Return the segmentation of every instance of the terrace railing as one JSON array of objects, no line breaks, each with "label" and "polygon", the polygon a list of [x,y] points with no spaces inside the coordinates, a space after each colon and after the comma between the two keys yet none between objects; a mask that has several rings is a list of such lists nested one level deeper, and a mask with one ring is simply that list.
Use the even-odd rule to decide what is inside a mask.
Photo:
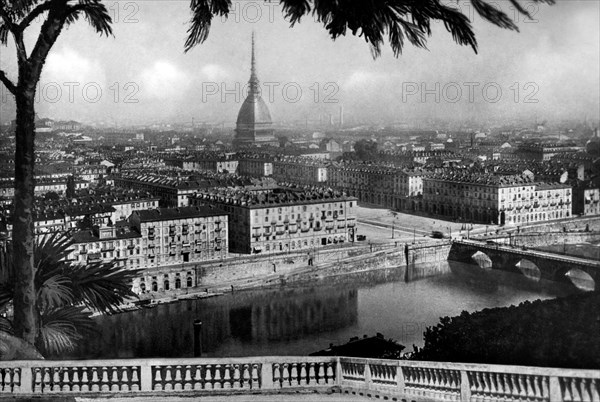
[{"label": "terrace railing", "polygon": [[340,357],[259,357],[241,358],[208,358],[52,361],[48,360],[0,362],[0,398],[93,395],[111,396],[178,395],[245,393],[251,394],[296,392],[302,390],[341,392],[394,400],[484,402],[507,401],[556,402],[600,402],[600,370],[584,370],[454,363],[387,360]]}]

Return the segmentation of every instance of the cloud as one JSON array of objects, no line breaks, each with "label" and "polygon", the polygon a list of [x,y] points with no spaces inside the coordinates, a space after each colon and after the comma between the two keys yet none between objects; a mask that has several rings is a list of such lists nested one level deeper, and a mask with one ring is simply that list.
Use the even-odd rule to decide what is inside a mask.
[{"label": "cloud", "polygon": [[141,72],[139,86],[141,95],[145,97],[154,98],[159,98],[164,99],[181,95],[188,82],[188,77],[173,64],[165,60],[158,60],[150,67],[145,69]]},{"label": "cloud", "polygon": [[378,74],[370,72],[364,71],[359,70],[352,73],[349,78],[345,81],[344,86],[347,89],[362,89],[368,86],[374,85],[378,83],[382,77]]},{"label": "cloud", "polygon": [[203,67],[200,71],[205,78],[209,80],[222,80],[228,77],[229,73],[224,68],[219,65],[215,64],[208,64]]},{"label": "cloud", "polygon": [[47,60],[43,73],[42,82],[48,83],[51,82],[56,82],[62,85],[69,82],[75,82],[80,85],[84,85],[90,83],[96,83],[104,87],[106,80],[105,72],[99,61],[85,57],[70,48],[67,47],[50,53]]}]

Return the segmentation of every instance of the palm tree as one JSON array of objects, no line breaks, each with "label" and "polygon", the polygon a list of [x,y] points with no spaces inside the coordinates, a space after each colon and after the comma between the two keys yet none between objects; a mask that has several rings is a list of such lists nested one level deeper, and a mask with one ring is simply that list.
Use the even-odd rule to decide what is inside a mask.
[{"label": "palm tree", "polygon": [[[32,213],[34,200],[34,161],[35,119],[34,102],[35,90],[48,54],[64,28],[82,17],[100,34],[112,35],[111,18],[101,0],[0,0],[0,44],[6,45],[10,34],[15,44],[18,64],[18,77],[16,83],[0,69],[0,81],[15,96],[17,112],[16,125],[14,223],[13,231],[14,247],[14,264],[16,268],[14,305],[15,313],[15,334],[29,342],[34,342],[38,332],[37,323],[34,257],[34,230]],[[446,6],[439,0],[369,0],[365,1],[345,0],[280,0],[283,6],[283,13],[292,25],[299,23],[302,17],[312,14],[321,22],[333,39],[345,34],[348,29],[355,35],[362,36],[369,45],[374,56],[380,55],[385,34],[396,57],[400,54],[406,40],[417,47],[425,47],[427,38],[431,33],[431,22],[441,21],[457,43],[471,46],[476,52],[477,44],[469,19],[457,9]],[[192,16],[185,46],[186,52],[207,39],[213,16],[228,16],[231,6],[231,0],[190,0]],[[505,13],[488,4],[487,0],[471,0],[474,9],[485,19],[501,27],[516,30],[516,25]],[[36,42],[29,55],[24,44],[24,32],[37,17],[43,17],[43,22]],[[529,15],[518,0],[509,0],[515,9],[524,14]],[[542,3],[553,3],[555,0],[533,0]]]},{"label": "palm tree", "polygon": [[[72,264],[67,260],[73,242],[63,234],[41,236],[34,249],[34,258],[36,265],[35,285],[36,293],[36,321],[40,323],[34,345],[44,355],[56,355],[74,349],[78,342],[95,330],[95,324],[91,317],[93,312],[114,313],[119,311],[119,306],[128,299],[136,296],[131,290],[131,281],[139,274],[139,270],[129,270],[120,268],[111,263],[93,262],[86,265]],[[0,286],[0,311],[14,298],[14,281],[10,280],[14,273],[9,264],[0,271],[2,282]],[[3,336],[13,335],[14,322],[4,318],[0,318],[0,333],[4,332]]]},{"label": "palm tree", "polygon": [[[34,161],[35,120],[34,99],[36,88],[40,78],[43,66],[50,51],[64,27],[74,22],[82,15],[98,33],[112,35],[111,19],[105,6],[98,0],[80,0],[74,4],[66,0],[50,0],[46,1],[32,0],[0,0],[0,44],[7,45],[9,33],[15,42],[18,66],[18,79],[16,84],[8,78],[4,72],[0,70],[0,80],[15,97],[17,114],[16,119],[15,180],[13,243],[14,251],[13,256],[16,282],[14,300],[15,319],[14,326],[16,335],[30,343],[35,342],[38,331],[36,300],[34,257],[34,226],[32,213],[34,206]],[[36,18],[45,14],[45,18],[33,49],[28,55],[24,40],[24,32]]]}]

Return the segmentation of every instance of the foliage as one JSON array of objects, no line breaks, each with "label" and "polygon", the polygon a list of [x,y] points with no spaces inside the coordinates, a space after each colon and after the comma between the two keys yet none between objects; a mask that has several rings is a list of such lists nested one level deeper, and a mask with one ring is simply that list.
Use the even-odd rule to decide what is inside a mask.
[{"label": "foliage", "polygon": [[[457,44],[470,46],[476,53],[477,43],[469,18],[459,8],[448,5],[439,0],[374,0],[366,1],[344,0],[339,1],[281,0],[282,12],[292,27],[306,16],[312,16],[323,25],[333,39],[344,36],[349,29],[352,34],[363,38],[370,46],[373,57],[380,56],[385,34],[395,56],[400,56],[406,41],[417,47],[426,48],[427,39],[432,33],[432,22],[441,22]],[[229,14],[232,4],[231,0],[191,0],[190,5],[192,16],[185,46],[186,52],[207,39],[214,16],[225,17]],[[499,27],[518,31],[516,24],[492,2],[485,0],[471,0],[472,7],[481,17]],[[529,17],[527,10],[517,0],[509,0],[515,10]],[[534,0],[535,2],[553,4],[555,0]]]},{"label": "foliage", "polygon": [[354,145],[354,152],[356,156],[359,160],[366,161],[373,160],[377,159],[377,142],[370,140],[362,139],[357,141]]},{"label": "foliage", "polygon": [[427,328],[424,335],[425,344],[422,349],[415,348],[414,360],[445,361],[496,364],[521,365],[572,368],[592,368],[596,369],[600,367],[600,338],[592,334],[600,334],[600,293],[586,293],[553,300],[526,302],[519,305],[502,308],[486,309],[474,313],[462,312],[460,316],[441,318],[439,324]]},{"label": "foliage", "polygon": [[[80,340],[94,331],[95,324],[91,317],[93,312],[114,313],[119,311],[119,306],[128,298],[136,296],[130,289],[131,280],[138,275],[139,271],[122,269],[111,263],[93,262],[83,265],[75,265],[66,261],[72,245],[71,240],[60,234],[42,236],[36,245],[34,255],[36,267],[35,285],[37,293],[37,309],[39,313],[39,330],[35,346],[44,354],[57,354],[73,349]],[[3,281],[0,285],[0,308],[11,301],[14,290],[14,281]],[[10,333],[10,323],[7,319],[0,326],[0,331]],[[2,271],[9,271],[12,267],[3,267]]]}]

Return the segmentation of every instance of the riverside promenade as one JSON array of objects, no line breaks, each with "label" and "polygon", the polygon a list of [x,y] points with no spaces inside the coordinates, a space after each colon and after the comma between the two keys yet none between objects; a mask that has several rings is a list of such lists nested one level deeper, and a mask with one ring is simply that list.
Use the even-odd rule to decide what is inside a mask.
[{"label": "riverside promenade", "polygon": [[360,400],[367,399],[419,401],[494,402],[499,401],[600,402],[600,370],[584,370],[494,365],[353,358],[342,357],[256,356],[244,358],[140,359],[69,361],[18,361],[0,362],[0,398],[21,398],[67,400],[112,399],[156,400],[167,401],[184,399],[256,401],[273,400]]}]

